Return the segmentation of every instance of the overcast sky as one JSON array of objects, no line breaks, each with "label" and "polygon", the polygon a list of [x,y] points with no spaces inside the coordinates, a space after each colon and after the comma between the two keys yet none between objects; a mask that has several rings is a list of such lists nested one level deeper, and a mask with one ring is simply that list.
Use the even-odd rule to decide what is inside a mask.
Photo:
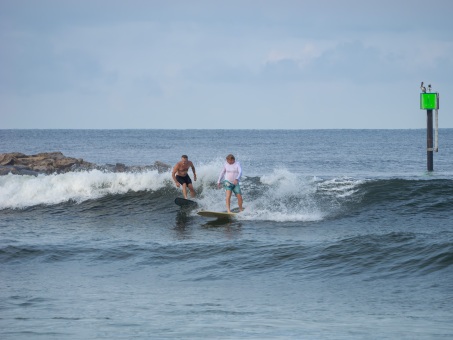
[{"label": "overcast sky", "polygon": [[347,0],[207,1],[97,0],[0,0],[0,128],[78,128],[111,129],[148,128],[183,129],[235,129],[426,128],[426,112],[419,109],[420,81],[433,85],[432,91],[440,94],[439,126],[453,128],[453,0],[383,0],[379,1]]}]

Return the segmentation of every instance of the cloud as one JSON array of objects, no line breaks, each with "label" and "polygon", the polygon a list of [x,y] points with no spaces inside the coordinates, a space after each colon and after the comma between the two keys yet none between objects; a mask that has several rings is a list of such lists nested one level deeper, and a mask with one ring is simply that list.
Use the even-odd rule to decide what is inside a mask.
[{"label": "cloud", "polygon": [[[232,0],[227,2],[199,1],[93,0],[88,2],[47,0],[0,1],[0,81],[1,111],[9,113],[9,126],[21,126],[24,116],[30,117],[27,126],[32,127],[33,116],[47,117],[57,128],[86,123],[88,128],[91,120],[68,119],[82,112],[97,119],[96,127],[144,127],[150,112],[154,114],[149,127],[172,127],[175,119],[184,119],[187,112],[202,121],[216,125],[219,119],[213,112],[239,119],[251,127],[291,126],[304,110],[324,112],[304,120],[304,126],[321,127],[326,124],[325,115],[335,117],[346,91],[356,91],[378,111],[387,106],[374,98],[376,91],[392,90],[398,92],[392,99],[399,100],[402,91],[408,103],[417,92],[420,81],[432,82],[440,92],[452,92],[450,81],[453,77],[453,24],[451,18],[453,2],[442,0],[405,2],[385,0],[372,4],[357,0],[328,1],[264,0],[260,2]],[[348,118],[367,124],[370,120],[348,108],[348,116],[343,117],[345,124]],[[315,90],[324,94],[322,103],[310,104],[311,98],[306,90]],[[259,121],[246,115],[260,114]],[[39,120],[40,127],[46,127],[46,120]],[[329,128],[338,123],[332,118]],[[68,116],[62,119],[62,111]]]},{"label": "cloud", "polygon": [[443,49],[440,53],[433,52],[428,61],[421,60],[417,62],[417,58],[408,51],[396,50],[390,53],[374,46],[367,46],[359,41],[341,43],[324,51],[318,56],[314,56],[308,59],[302,59],[298,57],[272,57],[264,66],[261,73],[264,79],[271,81],[346,81],[358,83],[386,83],[408,79],[417,74],[429,74],[438,79],[448,80],[453,76],[453,60],[449,53],[453,53],[453,45]]}]

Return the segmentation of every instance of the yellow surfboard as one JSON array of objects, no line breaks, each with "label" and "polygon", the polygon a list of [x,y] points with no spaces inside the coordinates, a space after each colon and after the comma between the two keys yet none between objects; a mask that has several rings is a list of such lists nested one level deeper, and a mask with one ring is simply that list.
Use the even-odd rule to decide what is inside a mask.
[{"label": "yellow surfboard", "polygon": [[206,217],[211,217],[219,219],[233,219],[238,214],[234,213],[221,212],[209,211],[202,210],[196,213],[198,214],[198,215]]}]

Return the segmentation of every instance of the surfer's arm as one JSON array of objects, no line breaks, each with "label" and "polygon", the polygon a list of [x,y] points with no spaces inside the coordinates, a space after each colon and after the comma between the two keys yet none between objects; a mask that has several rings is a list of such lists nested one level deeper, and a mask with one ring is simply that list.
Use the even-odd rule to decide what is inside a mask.
[{"label": "surfer's arm", "polygon": [[191,161],[191,165],[190,165],[194,176],[194,180],[196,180],[196,176],[197,177],[195,168],[192,162]]},{"label": "surfer's arm", "polygon": [[[238,174],[236,178],[236,181],[239,182],[242,175],[242,168],[239,162],[235,162],[237,163],[237,168]],[[236,182],[235,184],[237,184]]]},{"label": "surfer's arm", "polygon": [[216,183],[220,184],[226,172],[226,170],[225,165],[220,173],[218,180],[218,182]]},{"label": "surfer's arm", "polygon": [[172,174],[172,178],[176,185],[178,185],[179,182],[176,179],[176,174],[178,170],[179,164],[178,162],[173,168]]}]

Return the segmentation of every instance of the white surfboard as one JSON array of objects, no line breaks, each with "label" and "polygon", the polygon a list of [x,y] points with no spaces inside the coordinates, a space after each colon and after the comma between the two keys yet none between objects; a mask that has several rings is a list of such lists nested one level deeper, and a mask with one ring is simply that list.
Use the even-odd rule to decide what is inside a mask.
[{"label": "white surfboard", "polygon": [[234,213],[221,212],[209,211],[202,210],[196,213],[198,214],[198,215],[206,217],[211,217],[221,219],[233,219],[238,214]]}]

